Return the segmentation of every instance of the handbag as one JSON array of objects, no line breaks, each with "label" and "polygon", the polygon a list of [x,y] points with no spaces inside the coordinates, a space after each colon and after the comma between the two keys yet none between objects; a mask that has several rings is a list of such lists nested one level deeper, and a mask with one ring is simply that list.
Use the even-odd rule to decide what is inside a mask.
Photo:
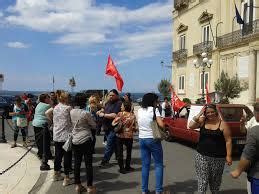
[{"label": "handbag", "polygon": [[153,114],[153,121],[151,123],[151,127],[153,134],[153,139],[158,140],[165,140],[169,139],[169,135],[166,129],[162,128],[158,125],[157,121],[156,120],[155,109],[154,107]]},{"label": "handbag", "polygon": [[68,138],[62,147],[67,153],[69,151],[72,150],[72,134],[70,134]]},{"label": "handbag", "polygon": [[22,128],[27,126],[27,119],[26,118],[22,118],[18,117],[17,120],[17,126]]},{"label": "handbag", "polygon": [[122,129],[123,127],[123,123],[124,122],[120,121],[116,124],[118,125],[115,125],[114,130],[115,133],[119,133]]},{"label": "handbag", "polygon": [[[72,133],[70,133],[68,138],[62,147],[66,152],[73,150],[72,149],[72,140],[73,138]],[[72,131],[74,130],[79,121],[81,117],[79,117],[79,118],[75,124]]]}]

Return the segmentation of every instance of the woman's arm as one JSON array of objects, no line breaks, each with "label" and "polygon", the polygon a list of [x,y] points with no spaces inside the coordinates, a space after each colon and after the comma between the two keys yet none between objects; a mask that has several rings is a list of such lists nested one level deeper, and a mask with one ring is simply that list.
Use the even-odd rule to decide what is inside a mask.
[{"label": "woman's arm", "polygon": [[89,113],[86,113],[87,120],[88,124],[91,128],[92,129],[96,129],[96,123]]},{"label": "woman's arm", "polygon": [[194,116],[190,122],[188,127],[191,129],[196,129],[201,127],[205,121],[204,113],[205,109],[205,107],[203,107],[199,113],[198,115]]},{"label": "woman's arm", "polygon": [[231,132],[228,126],[225,122],[222,121],[222,125],[221,123],[223,130],[223,134],[225,139],[226,145],[226,149],[227,153],[226,160],[227,164],[230,165],[232,164],[232,141]]},{"label": "woman's arm", "polygon": [[156,120],[159,126],[159,127],[164,128],[165,126],[163,121],[161,117],[160,116],[156,116]]},{"label": "woman's arm", "polygon": [[53,111],[54,109],[53,108],[49,108],[45,113],[45,115],[48,119],[49,121],[53,122]]},{"label": "woman's arm", "polygon": [[255,131],[249,131],[249,132],[247,136],[246,144],[244,148],[242,153],[241,158],[237,167],[234,171],[231,172],[231,176],[234,178],[238,178],[242,173],[243,172],[249,169],[250,165],[251,165],[251,161],[254,161],[255,156],[256,158],[256,153],[258,152],[256,148],[257,143],[256,134],[253,132]]},{"label": "woman's arm", "polygon": [[118,113],[118,114],[112,122],[112,126],[114,126],[118,124],[118,123],[121,119],[121,113]]},{"label": "woman's arm", "polygon": [[196,129],[201,127],[205,121],[205,118],[202,116],[197,116],[199,115],[195,116],[194,116],[190,122],[189,124],[189,128],[192,129]]},{"label": "woman's arm", "polygon": [[136,132],[140,129],[138,129],[138,125],[137,120],[135,114],[134,117],[134,125],[133,123],[134,128],[134,132]]},{"label": "woman's arm", "polygon": [[230,173],[233,178],[238,178],[242,173],[242,172],[246,171],[249,167],[251,163],[250,161],[244,158],[241,158],[236,169]]}]

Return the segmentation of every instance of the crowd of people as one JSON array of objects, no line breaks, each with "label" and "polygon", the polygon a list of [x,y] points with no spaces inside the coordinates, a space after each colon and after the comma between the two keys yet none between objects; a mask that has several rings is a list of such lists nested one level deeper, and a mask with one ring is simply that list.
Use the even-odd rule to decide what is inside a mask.
[{"label": "crowd of people", "polygon": [[[41,94],[38,99],[38,103],[35,108],[30,99],[24,99],[18,96],[16,97],[13,112],[11,113],[14,129],[14,143],[10,146],[15,149],[19,131],[21,131],[23,140],[23,146],[27,147],[28,126],[31,122],[34,129],[35,139],[38,150],[38,157],[42,159],[46,164],[49,159],[54,159],[54,166],[53,181],[63,180],[63,186],[69,185],[72,181],[69,175],[73,168],[74,172],[74,177],[75,189],[77,193],[86,192],[91,193],[95,193],[93,165],[93,155],[95,152],[96,135],[100,135],[102,130],[104,133],[104,140],[105,148],[103,157],[99,165],[101,167],[107,166],[113,154],[118,162],[118,172],[122,174],[133,172],[134,169],[131,165],[131,159],[134,133],[138,133],[141,154],[142,168],[142,194],[149,194],[149,178],[151,159],[152,157],[155,164],[156,194],[161,194],[163,191],[163,177],[164,172],[163,155],[163,147],[161,141],[154,138],[151,122],[155,120],[160,128],[164,128],[163,118],[169,116],[173,115],[171,105],[166,97],[160,106],[158,95],[152,93],[148,93],[143,96],[141,106],[135,115],[130,93],[126,93],[121,99],[117,90],[112,89],[105,98],[100,99],[99,95],[93,95],[88,98],[84,93],[77,94],[72,98],[69,93],[62,91],[52,92],[49,94]],[[194,116],[189,124],[189,128],[194,129],[200,128],[200,136],[197,148],[197,153],[195,157],[195,166],[198,182],[198,193],[205,194],[208,186],[213,194],[217,194],[220,189],[223,171],[225,164],[232,165],[232,143],[231,132],[227,124],[223,121],[219,115],[215,104],[206,104],[198,115]],[[247,142],[244,149],[237,169],[231,172],[231,176],[235,178],[239,177],[242,172],[246,170],[248,177],[248,189],[251,194],[259,194],[259,101],[254,104],[254,117],[248,121],[245,117],[241,119],[241,124],[246,124],[247,132]],[[86,166],[87,188],[81,184],[81,164],[84,158],[85,168]],[[52,140],[54,142],[55,154],[53,157],[50,148]],[[64,146],[71,140],[71,149],[64,149]],[[124,145],[126,148],[126,158],[124,163],[123,152]],[[62,162],[63,160],[64,177],[61,172]],[[71,163],[74,156],[74,164]]]}]

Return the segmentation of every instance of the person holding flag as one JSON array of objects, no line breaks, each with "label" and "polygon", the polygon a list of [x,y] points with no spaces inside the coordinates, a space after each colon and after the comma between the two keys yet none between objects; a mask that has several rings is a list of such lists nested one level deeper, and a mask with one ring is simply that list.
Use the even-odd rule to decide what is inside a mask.
[{"label": "person holding flag", "polygon": [[174,112],[178,112],[181,108],[185,106],[185,102],[181,101],[178,96],[177,96],[175,92],[172,92],[172,95],[171,102]]}]

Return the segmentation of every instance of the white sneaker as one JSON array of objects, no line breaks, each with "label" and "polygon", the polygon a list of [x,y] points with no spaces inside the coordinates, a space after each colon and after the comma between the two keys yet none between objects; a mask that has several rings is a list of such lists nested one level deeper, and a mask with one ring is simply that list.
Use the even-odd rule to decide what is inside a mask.
[{"label": "white sneaker", "polygon": [[63,181],[63,185],[62,183],[63,186],[68,186],[70,183],[70,179],[71,178],[65,177]]}]

